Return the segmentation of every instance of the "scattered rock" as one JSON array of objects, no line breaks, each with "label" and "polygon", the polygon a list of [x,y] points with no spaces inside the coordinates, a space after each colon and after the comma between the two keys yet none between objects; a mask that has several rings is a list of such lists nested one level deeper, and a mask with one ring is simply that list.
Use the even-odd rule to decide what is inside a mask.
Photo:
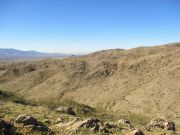
[{"label": "scattered rock", "polygon": [[162,119],[156,118],[158,119],[155,119],[151,120],[149,124],[147,124],[146,129],[149,130],[152,128],[158,128],[170,130],[175,131],[175,123],[170,121],[166,121]]},{"label": "scattered rock", "polygon": [[113,122],[109,123],[111,122],[105,122],[103,125],[103,127],[108,128],[117,128],[117,124],[116,124]]},{"label": "scattered rock", "polygon": [[117,121],[118,125],[124,125],[128,126],[129,129],[135,128],[134,127],[130,121],[125,119],[120,119],[119,121],[118,119],[118,123]]},{"label": "scattered rock", "polygon": [[89,106],[85,105],[81,105],[80,107],[75,107],[74,109],[76,110],[74,111],[84,115],[91,114],[93,112],[95,112],[95,109]]},{"label": "scattered rock", "polygon": [[25,127],[30,128],[34,130],[38,130],[44,132],[45,132],[49,131],[48,127],[47,127],[42,123],[37,121],[37,119],[35,119],[35,118],[25,114],[22,114],[18,116],[15,120],[16,123],[24,125],[22,126]]},{"label": "scattered rock", "polygon": [[56,109],[56,111],[67,114],[72,115],[76,115],[75,112],[72,107],[62,106],[60,106],[60,107]]},{"label": "scattered rock", "polygon": [[144,135],[144,134],[141,130],[137,129],[135,130],[134,130],[126,134],[127,135]]},{"label": "scattered rock", "polygon": [[84,120],[80,120],[80,118],[77,118],[65,124],[57,124],[62,127],[64,126],[65,128],[66,126],[66,130],[73,130],[77,131],[81,129],[82,128],[90,129],[92,132],[96,132],[109,133],[109,132],[103,125],[101,121],[95,118],[88,118]]}]

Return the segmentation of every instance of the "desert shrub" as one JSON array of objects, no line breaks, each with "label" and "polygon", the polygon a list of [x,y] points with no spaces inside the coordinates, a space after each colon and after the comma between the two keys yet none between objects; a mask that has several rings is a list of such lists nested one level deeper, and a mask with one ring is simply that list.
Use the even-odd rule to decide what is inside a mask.
[{"label": "desert shrub", "polygon": [[18,75],[20,74],[18,68],[17,70],[16,68],[12,70],[14,75],[16,76],[20,76]]}]

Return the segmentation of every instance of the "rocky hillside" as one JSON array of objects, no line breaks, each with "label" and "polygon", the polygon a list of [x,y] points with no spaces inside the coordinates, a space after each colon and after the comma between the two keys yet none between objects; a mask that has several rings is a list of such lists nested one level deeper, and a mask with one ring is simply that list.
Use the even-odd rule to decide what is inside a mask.
[{"label": "rocky hillside", "polygon": [[128,50],[117,49],[115,50],[106,50],[94,53],[84,56],[62,59],[50,59],[34,62],[0,63],[0,89],[4,91],[12,92],[22,96],[29,100],[31,100],[43,103],[60,102],[63,100],[68,99],[99,109],[105,110],[111,113],[117,113],[121,114],[129,112],[140,114],[149,115],[155,117],[159,117],[176,119],[180,119],[180,47],[180,43],[175,43],[166,45],[150,47],[141,47]]}]

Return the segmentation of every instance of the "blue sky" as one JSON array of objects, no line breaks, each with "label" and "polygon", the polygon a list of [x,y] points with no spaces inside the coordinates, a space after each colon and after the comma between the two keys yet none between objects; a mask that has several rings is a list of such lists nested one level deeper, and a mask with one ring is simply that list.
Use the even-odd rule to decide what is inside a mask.
[{"label": "blue sky", "polygon": [[125,49],[140,46],[145,46],[162,44],[172,42],[180,42],[180,0],[0,0],[0,48],[14,48],[22,50],[35,50],[49,52],[77,53],[97,51],[98,50],[114,48],[123,48]]}]

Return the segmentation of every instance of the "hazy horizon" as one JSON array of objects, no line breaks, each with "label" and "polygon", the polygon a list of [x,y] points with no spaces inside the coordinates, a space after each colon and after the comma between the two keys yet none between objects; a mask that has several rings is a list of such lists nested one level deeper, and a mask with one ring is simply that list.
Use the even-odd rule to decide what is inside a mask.
[{"label": "hazy horizon", "polygon": [[107,0],[93,0],[89,1],[79,0],[60,0],[62,1],[55,0],[51,1],[47,0],[29,0],[25,1],[21,0],[7,0],[5,1],[0,1],[0,48],[14,48],[20,50],[33,50],[42,52],[59,53],[87,53],[101,50],[118,48],[127,49],[134,48],[140,46],[147,46],[158,45],[180,41],[180,2],[177,0],[154,0],[148,1],[140,0],[136,1],[128,0],[124,1],[114,0],[113,1]]},{"label": "hazy horizon", "polygon": [[142,46],[144,45],[136,46],[135,46],[131,48],[109,48],[96,50],[87,52],[83,51],[85,52],[67,52],[69,51],[65,52],[61,51],[62,52],[58,51],[53,52],[47,51],[36,50],[34,49],[26,50],[14,48],[8,48],[4,47],[0,48],[1,49],[12,49],[20,51],[34,51],[44,53],[57,53],[72,54],[87,54],[99,51],[113,49],[122,49],[127,50],[139,47],[150,47],[162,45],[170,44],[173,43],[171,44],[176,43],[180,43],[178,42],[172,42],[168,43],[161,44],[151,45],[146,45]]}]

